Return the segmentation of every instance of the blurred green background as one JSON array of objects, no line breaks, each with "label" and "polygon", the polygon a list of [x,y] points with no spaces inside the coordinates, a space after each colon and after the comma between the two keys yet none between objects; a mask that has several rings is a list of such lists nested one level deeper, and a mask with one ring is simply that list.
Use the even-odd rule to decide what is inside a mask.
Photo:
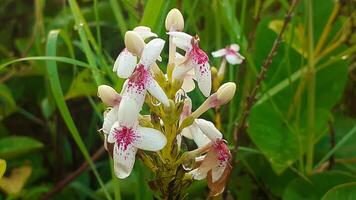
[{"label": "blurred green background", "polygon": [[[101,126],[104,107],[96,96],[97,84],[106,83],[120,89],[123,82],[112,71],[113,62],[124,47],[123,38],[125,32],[139,25],[145,25],[167,41],[164,25],[165,17],[169,10],[175,7],[181,11],[185,19],[185,32],[199,35],[201,48],[209,54],[211,66],[219,66],[221,60],[212,58],[211,52],[233,43],[241,45],[241,54],[247,58],[240,66],[229,66],[225,81],[235,81],[238,86],[237,94],[230,104],[222,108],[224,137],[232,144],[235,123],[239,120],[248,93],[254,87],[256,76],[280,29],[291,2],[287,0],[86,0],[0,0],[0,158],[7,161],[5,176],[0,181],[0,199],[37,199],[51,191],[50,199],[107,199],[108,194],[115,199],[152,199],[153,195],[147,183],[152,176],[138,160],[131,177],[118,181],[111,172],[109,155],[103,153],[101,136],[97,131]],[[356,116],[355,11],[355,2],[346,0],[300,0],[284,35],[283,40],[258,93],[258,99],[248,120],[248,134],[240,135],[238,157],[226,192],[219,199],[356,199]],[[207,199],[208,190],[205,181],[197,181],[189,188],[187,199]],[[191,93],[195,108],[205,100],[198,90]],[[81,165],[95,153],[100,156],[90,167]],[[61,181],[68,179],[68,175],[73,175],[73,180],[67,182],[60,191],[53,191]],[[166,45],[161,68],[165,71],[168,49]],[[208,112],[203,118],[214,120],[214,112]],[[315,69],[315,73],[307,73],[310,66]],[[310,137],[310,122],[314,128]],[[0,163],[0,173],[5,166]],[[314,104],[310,104],[310,98],[314,98]]]}]

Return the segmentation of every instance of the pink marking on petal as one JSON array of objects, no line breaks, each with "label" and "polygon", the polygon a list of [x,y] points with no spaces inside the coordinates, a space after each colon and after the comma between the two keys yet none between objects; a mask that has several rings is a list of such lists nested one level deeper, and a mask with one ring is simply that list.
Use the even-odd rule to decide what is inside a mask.
[{"label": "pink marking on petal", "polygon": [[133,141],[134,141],[141,137],[137,134],[136,135],[135,131],[130,127],[123,126],[119,128],[121,129],[114,129],[114,137],[116,141],[117,144],[122,147],[123,150],[126,151],[129,145],[133,143]]},{"label": "pink marking on petal", "polygon": [[226,50],[226,54],[235,55],[237,55],[237,52],[231,48],[227,47],[224,49]]},{"label": "pink marking on petal", "polygon": [[217,157],[220,162],[219,163],[225,162],[229,160],[231,156],[230,152],[227,146],[223,140],[219,139],[217,139],[217,140],[213,142],[213,147],[218,153],[218,157]]},{"label": "pink marking on petal", "polygon": [[146,69],[145,69],[144,65],[140,64],[136,67],[136,68],[132,75],[130,77],[128,83],[128,89],[137,89],[137,92],[140,93],[145,90],[147,85],[148,85],[150,78],[150,72]]},{"label": "pink marking on petal", "polygon": [[200,49],[199,45],[196,43],[192,45],[193,48],[192,49],[189,53],[189,55],[193,60],[195,62],[199,64],[200,65],[202,65],[208,62],[208,60],[209,60],[207,55],[204,51]]}]

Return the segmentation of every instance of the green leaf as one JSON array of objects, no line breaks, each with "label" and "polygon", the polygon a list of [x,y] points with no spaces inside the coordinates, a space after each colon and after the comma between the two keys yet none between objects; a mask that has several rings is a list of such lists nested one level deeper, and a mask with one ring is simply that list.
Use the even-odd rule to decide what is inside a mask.
[{"label": "green leaf", "polygon": [[155,28],[158,21],[159,17],[160,16],[164,1],[162,0],[148,0],[145,7],[144,12],[140,25],[149,26],[147,27]]},{"label": "green leaf", "polygon": [[4,119],[5,117],[9,115],[16,110],[16,103],[12,96],[11,92],[6,85],[2,84],[0,84],[0,120]]},{"label": "green leaf", "polygon": [[10,137],[5,137],[1,139],[0,140],[0,157],[3,158],[7,159],[17,157],[22,155],[27,154],[40,149],[43,148],[44,145],[40,142],[30,137],[22,136],[8,136]]},{"label": "green leaf", "polygon": [[79,73],[79,74],[73,81],[69,89],[69,90],[65,96],[65,98],[66,100],[83,96],[87,96],[87,95],[91,96],[96,95],[97,91],[97,87],[92,77],[92,75],[90,71],[88,70],[84,70]]},{"label": "green leaf", "polygon": [[322,200],[352,200],[356,199],[356,182],[350,182],[352,183],[347,183],[339,185],[334,187],[330,190],[323,196]]},{"label": "green leaf", "polygon": [[[101,179],[99,174],[96,169],[94,164],[84,143],[76,127],[72,117],[66,104],[64,98],[61,86],[57,69],[57,65],[55,61],[47,61],[47,70],[50,87],[58,108],[66,125],[70,132],[73,138],[80,150],[84,157],[88,162],[96,177],[100,185],[103,189],[105,194],[108,199],[112,199],[105,188],[103,181]],[[46,54],[49,56],[56,56],[56,47],[59,30],[53,30],[49,32],[48,37]]]},{"label": "green leaf", "polygon": [[331,172],[326,172],[313,175],[310,179],[310,182],[300,178],[298,178],[290,182],[288,186],[283,195],[283,200],[301,200],[299,199],[308,200],[317,200],[321,199],[324,194],[333,187],[337,185],[349,182],[356,181],[356,177],[352,176],[348,174],[335,171],[329,171]]},{"label": "green leaf", "polygon": [[2,159],[0,159],[0,180],[4,174],[6,170],[6,161]]},{"label": "green leaf", "polygon": [[[300,98],[297,102],[294,98],[301,83],[302,82],[289,82],[289,80],[287,85],[272,97],[268,96],[262,103],[259,103],[253,107],[249,121],[249,126],[248,133],[252,140],[265,156],[272,166],[276,173],[280,174],[289,166],[297,160],[301,160],[306,148],[307,128],[307,114],[304,108],[307,108],[307,98],[305,90],[302,90]],[[327,122],[330,118],[329,113],[332,108],[340,99],[344,90],[347,78],[347,63],[343,61],[338,61],[324,68],[319,69],[316,74],[315,115],[315,126],[316,130],[314,142],[317,142],[323,135],[327,128]],[[268,91],[271,86],[291,77],[292,73],[302,69],[302,62],[303,57],[285,43],[284,43],[275,57],[267,74],[265,81],[266,85],[264,89]],[[256,42],[258,46],[255,59],[257,64],[260,65],[267,54],[271,46],[276,34],[267,28],[268,19],[261,22],[256,33]],[[301,77],[306,76],[302,72]],[[300,81],[306,81],[304,78]]]},{"label": "green leaf", "polygon": [[23,167],[14,168],[11,172],[11,173],[8,177],[4,177],[0,179],[0,189],[6,193],[7,194],[17,194],[22,191],[22,190],[30,176],[32,172],[32,167],[30,166],[21,166]]}]

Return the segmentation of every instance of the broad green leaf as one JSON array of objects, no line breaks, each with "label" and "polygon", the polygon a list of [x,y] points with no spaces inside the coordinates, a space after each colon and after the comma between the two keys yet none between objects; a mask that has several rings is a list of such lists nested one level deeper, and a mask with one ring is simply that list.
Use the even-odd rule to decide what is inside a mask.
[{"label": "broad green leaf", "polygon": [[4,174],[6,170],[6,161],[2,159],[0,159],[0,180]]},{"label": "broad green leaf", "polygon": [[[302,93],[299,101],[294,100],[300,82],[294,82],[289,84],[272,97],[259,104],[255,105],[251,112],[248,132],[252,140],[261,151],[268,159],[276,173],[281,173],[290,165],[305,153],[306,145],[306,139],[308,136],[307,127],[307,113],[305,109],[307,106],[305,89]],[[315,115],[315,125],[316,131],[314,141],[317,142],[325,132],[327,128],[327,122],[330,117],[329,112],[334,105],[338,102],[341,97],[346,83],[347,73],[347,63],[343,61],[339,61],[331,64],[326,68],[318,70],[316,74]],[[288,46],[288,44],[282,44],[278,53],[274,58],[266,79],[266,91],[271,86],[283,80],[302,67],[302,56]],[[261,22],[256,34],[256,40],[258,43],[257,53],[255,58],[257,64],[261,63],[264,57],[268,53],[276,34],[267,29],[268,19]],[[283,48],[289,48],[289,51],[283,51]],[[292,58],[289,61],[286,57]],[[300,81],[305,81],[303,77]]]},{"label": "broad green leaf", "polygon": [[288,186],[283,195],[283,200],[301,200],[299,199],[308,200],[317,200],[321,199],[324,194],[329,190],[335,186],[338,185],[349,182],[353,182],[356,181],[356,177],[345,173],[334,171],[319,173],[314,175],[310,178],[310,182],[300,178],[293,180]]},{"label": "broad green leaf", "polygon": [[30,137],[24,136],[8,136],[10,137],[5,137],[0,139],[0,157],[3,158],[7,159],[17,157],[34,151],[43,148],[44,145],[40,142]]},{"label": "broad green leaf", "polygon": [[352,200],[356,199],[356,182],[350,182],[352,183],[347,183],[336,186],[331,189],[323,196],[322,200]]},{"label": "broad green leaf", "polygon": [[88,70],[84,70],[79,73],[79,74],[73,81],[69,89],[69,90],[65,96],[66,101],[67,100],[73,98],[90,95],[90,96],[95,95],[96,95],[97,91],[97,87],[92,77],[92,75],[90,71]]},{"label": "broad green leaf", "polygon": [[8,177],[4,177],[1,179],[0,180],[0,189],[6,193],[7,194],[18,194],[23,188],[26,182],[30,176],[32,172],[32,168],[29,166],[21,166],[23,167],[19,167],[12,170],[10,176]]},{"label": "broad green leaf", "polygon": [[16,110],[16,104],[15,100],[14,100],[10,90],[8,89],[6,85],[2,84],[0,84],[0,120],[4,119],[7,116]]}]

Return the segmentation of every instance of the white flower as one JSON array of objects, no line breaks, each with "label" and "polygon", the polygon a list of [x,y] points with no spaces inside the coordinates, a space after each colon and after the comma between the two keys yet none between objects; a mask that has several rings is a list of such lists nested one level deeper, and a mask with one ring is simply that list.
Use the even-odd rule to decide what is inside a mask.
[{"label": "white flower", "polygon": [[189,133],[192,135],[193,139],[199,148],[204,148],[204,146],[211,144],[211,145],[201,163],[198,168],[189,173],[193,174],[194,179],[200,180],[206,178],[210,170],[211,174],[212,183],[216,182],[221,178],[225,171],[230,169],[229,164],[231,156],[230,152],[225,142],[222,138],[221,132],[216,128],[212,122],[202,119],[196,119],[193,125],[191,125],[195,128],[190,130],[194,130]]},{"label": "white flower", "polygon": [[159,151],[165,146],[167,141],[165,136],[161,132],[157,130],[152,128],[148,128],[139,126],[138,117],[138,111],[137,107],[135,103],[129,100],[122,100],[118,112],[118,120],[114,124],[111,129],[107,139],[109,143],[113,143],[114,145],[113,149],[114,169],[115,173],[117,177],[122,179],[128,177],[132,170],[135,160],[135,156],[138,148],[143,150],[152,151]]},{"label": "white flower", "polygon": [[245,58],[241,55],[238,52],[240,48],[239,45],[235,44],[231,44],[231,45],[225,48],[212,52],[212,56],[215,57],[224,57],[227,61],[229,63],[232,65],[241,64],[242,62]]},{"label": "white flower", "polygon": [[[124,92],[123,95],[123,99],[127,99],[127,98],[135,102],[140,111],[143,105],[146,93],[146,90],[148,90],[150,94],[156,98],[165,105],[169,106],[168,98],[163,90],[152,76],[150,70],[150,66],[156,61],[160,54],[164,46],[164,40],[157,38],[152,40],[147,44],[145,46],[142,52],[141,58],[135,69],[131,75],[128,80],[125,88],[123,88]],[[126,71],[130,69],[125,68]]]},{"label": "white flower", "polygon": [[182,32],[168,32],[169,36],[173,36],[173,42],[177,47],[182,49],[186,52],[184,61],[175,67],[173,71],[173,79],[183,80],[190,69],[194,69],[194,76],[198,83],[198,86],[205,97],[209,96],[211,91],[211,75],[210,66],[208,62],[208,56],[204,51],[200,49],[198,43],[199,39]]},{"label": "white flower", "polygon": [[[131,75],[134,70],[137,63],[137,55],[135,55],[126,48],[124,48],[118,56],[116,60],[115,61],[113,69],[114,72],[117,72],[117,75],[121,78],[127,78]],[[143,26],[139,26],[135,28],[132,31],[139,35],[142,40],[142,43],[144,43],[143,41],[148,38],[155,37],[157,37],[157,34],[151,32],[151,28]]]}]

